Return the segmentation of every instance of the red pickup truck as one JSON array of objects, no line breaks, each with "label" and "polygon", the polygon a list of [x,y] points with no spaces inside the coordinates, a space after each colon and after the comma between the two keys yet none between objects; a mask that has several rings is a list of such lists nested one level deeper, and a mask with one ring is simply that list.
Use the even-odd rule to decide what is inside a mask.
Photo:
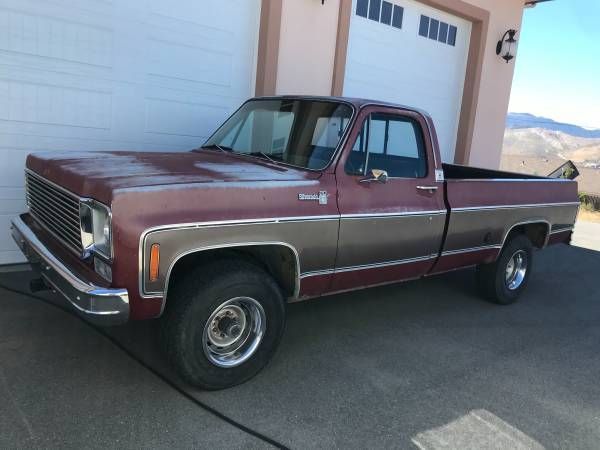
[{"label": "red pickup truck", "polygon": [[29,155],[26,166],[28,212],[13,220],[13,237],[35,267],[39,269],[44,284],[62,294],[79,314],[98,324],[117,324],[127,321],[162,317],[161,340],[172,363],[189,382],[207,389],[217,389],[243,382],[258,372],[272,356],[284,331],[286,302],[423,277],[475,265],[481,292],[486,298],[501,304],[513,303],[526,287],[532,269],[533,249],[561,242],[569,243],[579,204],[575,181],[516,174],[441,163],[433,121],[423,111],[386,103],[346,98],[285,96],[249,99],[199,148],[188,152],[153,152],[41,153]]}]

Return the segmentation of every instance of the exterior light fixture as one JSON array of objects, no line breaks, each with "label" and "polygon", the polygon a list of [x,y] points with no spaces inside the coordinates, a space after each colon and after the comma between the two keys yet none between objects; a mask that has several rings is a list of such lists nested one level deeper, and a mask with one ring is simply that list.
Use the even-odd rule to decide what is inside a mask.
[{"label": "exterior light fixture", "polygon": [[497,42],[496,51],[496,55],[501,55],[505,46],[506,48],[506,53],[500,57],[508,63],[514,58],[514,54],[510,53],[514,44],[516,44],[515,33],[516,35],[517,31],[513,29],[508,29],[504,34],[501,40]]}]

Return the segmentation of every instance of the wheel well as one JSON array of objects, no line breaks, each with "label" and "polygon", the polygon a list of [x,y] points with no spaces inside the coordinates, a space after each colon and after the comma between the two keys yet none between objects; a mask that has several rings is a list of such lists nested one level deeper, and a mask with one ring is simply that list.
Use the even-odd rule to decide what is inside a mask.
[{"label": "wheel well", "polygon": [[546,245],[550,230],[550,225],[546,222],[532,222],[534,223],[519,224],[513,227],[509,232],[504,241],[504,245],[510,238],[516,234],[523,234],[527,236],[534,246],[541,249]]},{"label": "wheel well", "polygon": [[294,297],[299,287],[299,261],[296,251],[291,247],[280,244],[262,244],[260,245],[244,245],[237,247],[232,247],[202,250],[188,254],[178,259],[172,268],[167,284],[167,291],[178,279],[186,274],[191,267],[196,267],[200,265],[209,264],[217,259],[242,259],[257,265],[263,269],[273,277],[280,287],[285,297]]}]

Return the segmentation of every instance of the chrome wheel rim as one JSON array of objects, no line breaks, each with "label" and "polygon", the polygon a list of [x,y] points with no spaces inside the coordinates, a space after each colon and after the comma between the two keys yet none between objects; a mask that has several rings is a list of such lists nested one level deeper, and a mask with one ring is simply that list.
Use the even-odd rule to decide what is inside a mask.
[{"label": "chrome wheel rim", "polygon": [[522,250],[518,250],[512,255],[507,264],[505,271],[505,279],[506,285],[509,290],[516,290],[521,286],[526,276],[528,260],[527,259],[527,253]]},{"label": "chrome wheel rim", "polygon": [[264,310],[258,301],[249,297],[237,297],[226,301],[217,307],[206,322],[203,332],[202,341],[204,353],[211,363],[217,366],[226,368],[238,366],[246,361],[255,353],[263,338],[266,326],[266,318]]}]

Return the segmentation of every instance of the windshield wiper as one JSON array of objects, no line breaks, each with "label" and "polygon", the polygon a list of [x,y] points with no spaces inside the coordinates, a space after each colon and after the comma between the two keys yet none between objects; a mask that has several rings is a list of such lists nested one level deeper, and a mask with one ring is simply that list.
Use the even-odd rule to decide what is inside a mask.
[{"label": "windshield wiper", "polygon": [[232,153],[236,155],[245,156],[261,157],[270,161],[270,162],[277,163],[278,161],[273,158],[269,155],[262,151],[258,151],[246,153],[242,152],[237,152],[233,149],[231,147],[223,146],[216,144],[211,144],[202,146],[195,150],[208,149],[215,149],[225,153]]},{"label": "windshield wiper", "polygon": [[217,144],[208,144],[210,145],[205,145],[200,147],[199,149],[216,149],[221,151],[225,153],[229,153],[235,151],[231,148],[226,146],[222,146]]},{"label": "windshield wiper", "polygon": [[258,151],[254,152],[248,153],[248,155],[253,156],[259,156],[264,158],[270,161],[270,162],[277,163],[282,161],[280,159],[279,161],[273,158],[264,152],[260,151]]}]

